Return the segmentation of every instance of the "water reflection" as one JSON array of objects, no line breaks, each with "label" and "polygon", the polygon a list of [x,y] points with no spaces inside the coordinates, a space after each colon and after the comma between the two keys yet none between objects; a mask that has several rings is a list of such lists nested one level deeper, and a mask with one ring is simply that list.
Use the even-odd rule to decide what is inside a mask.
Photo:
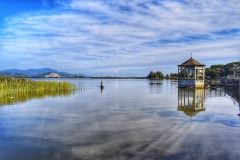
[{"label": "water reflection", "polygon": [[101,94],[102,96],[104,88],[102,87],[100,87]]},{"label": "water reflection", "polygon": [[179,88],[178,91],[178,111],[183,111],[186,115],[191,116],[191,117],[196,115],[197,114],[202,111],[205,111],[205,90],[203,89],[189,89]]},{"label": "water reflection", "polygon": [[15,104],[25,102],[32,99],[41,99],[47,97],[58,97],[67,96],[76,91],[72,90],[17,90],[13,92],[3,91],[5,90],[0,90],[0,106],[8,105],[12,105]]},{"label": "water reflection", "polygon": [[156,93],[160,94],[161,92],[162,85],[162,81],[160,80],[149,80],[150,89],[150,93]]},{"label": "water reflection", "polygon": [[217,97],[225,97],[227,94],[225,89],[223,88],[218,88],[214,89],[206,90],[206,94],[205,92],[206,98]]},{"label": "water reflection", "polygon": [[178,106],[177,110],[179,111],[183,111],[186,115],[191,116],[191,117],[197,115],[199,112],[204,111],[206,110],[205,105],[205,100],[208,99],[221,97],[225,97],[230,96],[234,103],[234,105],[238,105],[239,107],[239,113],[240,111],[240,99],[239,90],[235,89],[236,90],[227,90],[224,88],[219,88],[210,90],[200,89],[191,89],[179,88],[178,91]]},{"label": "water reflection", "polygon": [[238,88],[232,89],[228,89],[227,92],[227,94],[233,98],[234,104],[237,104],[238,102],[239,112],[237,115],[240,116],[240,87]]},{"label": "water reflection", "polygon": [[227,94],[233,98],[233,99],[239,103],[240,101],[240,93],[239,89],[230,89],[232,90],[228,89],[227,92]]},{"label": "water reflection", "polygon": [[[0,109],[0,159],[9,160],[29,159],[40,160],[44,159],[61,160],[69,159],[74,160],[84,159],[85,160],[109,160],[166,159],[170,160],[187,159],[240,159],[239,150],[240,139],[239,138],[239,117],[236,116],[236,107],[232,105],[232,100],[229,96],[221,97],[225,95],[224,89],[210,90],[186,90],[182,89],[178,90],[177,84],[171,81],[155,81],[159,84],[150,84],[148,80],[106,80],[107,87],[104,91],[104,96],[100,96],[99,84],[99,80],[73,79],[73,81],[88,86],[78,90],[72,95],[65,98],[43,99],[21,104],[20,107],[4,107]],[[192,107],[196,110],[200,105],[208,111],[199,111],[197,115],[191,118],[191,125],[189,122],[189,117],[184,115],[183,111],[177,111],[178,105],[185,107]]]},{"label": "water reflection", "polygon": [[175,93],[177,88],[177,82],[173,80],[148,80],[150,92],[152,94],[162,94],[163,92],[166,93]]}]

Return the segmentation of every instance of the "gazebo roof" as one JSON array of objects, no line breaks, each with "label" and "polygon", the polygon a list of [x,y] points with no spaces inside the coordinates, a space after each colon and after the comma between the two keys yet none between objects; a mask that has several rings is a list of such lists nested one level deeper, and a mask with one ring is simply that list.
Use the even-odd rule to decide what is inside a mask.
[{"label": "gazebo roof", "polygon": [[205,65],[200,63],[196,60],[191,57],[191,58],[186,61],[183,63],[177,66],[205,66]]}]

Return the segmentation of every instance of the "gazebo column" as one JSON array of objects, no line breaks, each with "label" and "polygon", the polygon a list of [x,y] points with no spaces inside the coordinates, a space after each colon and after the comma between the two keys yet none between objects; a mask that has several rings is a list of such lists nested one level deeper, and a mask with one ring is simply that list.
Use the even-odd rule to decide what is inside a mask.
[{"label": "gazebo column", "polygon": [[197,70],[195,66],[195,77],[194,75],[196,81],[197,78]]}]

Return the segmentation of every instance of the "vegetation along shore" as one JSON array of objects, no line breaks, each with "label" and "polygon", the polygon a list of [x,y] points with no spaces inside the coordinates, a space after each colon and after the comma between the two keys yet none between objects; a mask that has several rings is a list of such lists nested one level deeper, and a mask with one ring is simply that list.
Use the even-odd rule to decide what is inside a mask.
[{"label": "vegetation along shore", "polygon": [[11,104],[18,102],[23,102],[29,99],[36,98],[42,98],[46,96],[65,96],[70,94],[74,91],[76,90],[76,86],[68,82],[44,81],[35,81],[28,79],[24,78],[20,78],[6,77],[1,76],[0,79],[0,105],[7,104]]}]

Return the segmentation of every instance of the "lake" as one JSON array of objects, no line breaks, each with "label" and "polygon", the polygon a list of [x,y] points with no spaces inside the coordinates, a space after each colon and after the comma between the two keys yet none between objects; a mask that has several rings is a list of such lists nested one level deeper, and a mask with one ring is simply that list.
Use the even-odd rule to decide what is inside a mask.
[{"label": "lake", "polygon": [[2,98],[0,110],[0,160],[157,160],[161,159],[172,160],[198,160],[212,159],[221,160],[236,160],[240,159],[240,134],[239,97],[230,96],[231,94],[220,88],[214,90],[206,89],[178,89],[178,85],[176,81],[167,80],[125,79],[104,79],[105,88],[102,91],[99,87],[101,79],[48,79],[46,80],[69,81],[77,85],[79,89],[75,92],[40,95],[35,95],[29,94],[13,97],[7,94]]}]

